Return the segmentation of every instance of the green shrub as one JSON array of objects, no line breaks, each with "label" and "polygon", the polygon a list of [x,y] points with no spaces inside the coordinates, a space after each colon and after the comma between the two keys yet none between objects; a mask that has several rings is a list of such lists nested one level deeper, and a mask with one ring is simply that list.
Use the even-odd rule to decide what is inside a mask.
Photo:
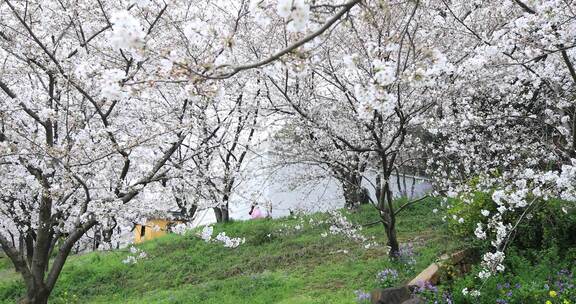
[{"label": "green shrub", "polygon": [[[521,249],[545,249],[555,246],[561,249],[562,254],[570,255],[576,258],[576,208],[569,209],[563,208],[567,202],[556,199],[545,200],[535,202],[531,211],[525,216],[519,224],[513,237],[513,244]],[[478,222],[486,223],[487,219],[481,214],[481,210],[487,210],[493,215],[496,211],[496,206],[491,197],[491,193],[475,192],[464,197],[448,200],[448,206],[447,214],[449,231],[456,236],[478,247],[489,247],[489,241],[482,241],[477,239],[473,233]],[[507,212],[503,221],[513,223],[521,216],[524,209],[519,209],[513,213]],[[489,234],[487,240],[491,239]]]},{"label": "green shrub", "polygon": [[[576,303],[576,279],[574,275],[576,270],[576,265],[574,260],[563,259],[559,253],[559,248],[553,247],[546,250],[526,252],[517,248],[511,248],[505,261],[506,267],[506,272],[494,275],[483,282],[475,276],[479,269],[475,269],[468,275],[453,282],[449,287],[452,292],[453,303],[499,303],[503,304],[522,303],[554,303]],[[461,293],[464,288],[479,290],[481,294],[476,298]]]},{"label": "green shrub", "polygon": [[561,253],[571,255],[575,258],[576,238],[576,209],[567,210],[562,208],[567,203],[559,200],[554,199],[546,201],[540,202],[527,218],[521,222],[518,228],[519,233],[516,233],[514,240],[516,246],[523,249],[545,249],[555,246],[559,248]]},{"label": "green shrub", "polygon": [[[448,200],[448,227],[450,232],[459,237],[468,240],[475,240],[474,231],[478,222],[485,222],[486,218],[481,214],[481,210],[488,210],[491,214],[496,211],[491,196],[491,194],[482,192],[474,192],[465,197]],[[459,222],[460,218],[464,220],[464,223]]]}]

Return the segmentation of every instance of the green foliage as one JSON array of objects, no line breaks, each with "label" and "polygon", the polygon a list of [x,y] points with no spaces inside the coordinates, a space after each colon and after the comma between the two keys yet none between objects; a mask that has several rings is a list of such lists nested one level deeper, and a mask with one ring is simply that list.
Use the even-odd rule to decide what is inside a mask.
[{"label": "green foliage", "polygon": [[273,230],[273,226],[268,219],[258,220],[263,222],[263,225],[251,233],[253,234],[246,237],[247,243],[256,246],[272,242],[279,237],[279,233]]},{"label": "green foliage", "polygon": [[[514,248],[508,252],[508,256],[506,260],[506,272],[491,277],[484,281],[480,281],[476,276],[478,269],[463,278],[457,280],[450,286],[454,303],[545,303],[549,301],[553,303],[576,303],[576,279],[574,275],[576,271],[576,265],[574,260],[563,259],[555,247],[545,250],[528,252]],[[479,289],[481,293],[480,297],[475,298],[461,294],[463,288],[474,289]]]},{"label": "green foliage", "polygon": [[[321,233],[328,231],[327,214],[320,213],[300,218],[262,219],[214,225],[214,234],[224,231],[231,237],[246,237],[246,243],[235,249],[225,248],[220,244],[207,243],[190,234],[185,236],[169,235],[136,246],[148,254],[148,258],[140,260],[134,265],[126,265],[121,262],[128,254],[127,250],[91,253],[70,257],[51,297],[50,303],[254,303],[354,303],[354,290],[370,290],[379,286],[375,275],[386,267],[400,270],[401,266],[389,261],[385,247],[364,249],[362,245],[340,236],[330,235],[322,238]],[[409,271],[399,271],[398,282],[406,282],[418,272],[427,266],[449,247],[456,247],[455,243],[444,232],[444,227],[439,217],[430,211],[439,203],[435,200],[428,200],[404,210],[398,219],[399,236],[401,243],[413,243],[416,263]],[[17,273],[7,269],[8,273],[0,272],[0,303],[14,303],[25,291]],[[357,212],[347,214],[353,223],[362,224],[373,222],[379,218],[372,206],[363,205]],[[382,225],[378,224],[363,228],[362,233],[380,244],[385,244],[386,240]]]},{"label": "green foliage", "polygon": [[561,254],[566,254],[576,258],[576,209],[572,208],[563,210],[563,206],[566,206],[566,202],[560,200],[552,199],[547,201],[541,201],[525,220],[520,223],[518,230],[522,232],[515,235],[515,243],[517,247],[528,249],[544,249],[554,247],[558,247]]},{"label": "green foliage", "polygon": [[[576,220],[576,208],[565,209],[567,202],[555,199],[536,201],[531,210],[520,222],[513,240],[515,246],[525,249],[545,249],[555,246],[562,249],[562,254],[567,254],[576,257]],[[481,210],[486,210],[493,214],[497,212],[490,193],[476,192],[464,197],[448,200],[449,207],[447,212],[449,232],[467,242],[472,246],[485,248],[489,245],[488,241],[480,241],[473,235],[478,222],[486,223],[486,218],[481,214]],[[505,220],[513,223],[520,217],[523,210],[519,209],[516,213],[508,214]]]},{"label": "green foliage", "polygon": [[[447,212],[448,216],[448,223],[449,231],[453,233],[456,236],[469,241],[475,241],[474,231],[478,222],[485,222],[486,218],[481,214],[481,210],[488,210],[491,214],[495,212],[495,207],[490,194],[482,192],[474,192],[465,197],[454,199],[449,199],[448,202],[449,207]],[[459,222],[459,219],[464,219],[463,223]]]}]

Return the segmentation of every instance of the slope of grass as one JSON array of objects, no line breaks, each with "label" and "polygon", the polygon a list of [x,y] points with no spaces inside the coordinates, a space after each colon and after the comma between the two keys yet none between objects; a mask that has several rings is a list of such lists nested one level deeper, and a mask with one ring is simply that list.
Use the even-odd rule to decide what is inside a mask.
[{"label": "slope of grass", "polygon": [[[216,243],[206,243],[192,234],[184,236],[170,235],[136,246],[149,256],[133,265],[126,265],[121,262],[128,254],[127,250],[92,253],[70,257],[51,297],[51,303],[275,303],[355,303],[354,290],[369,290],[378,286],[374,276],[384,268],[401,268],[399,281],[407,281],[431,262],[441,253],[455,246],[445,235],[443,222],[431,212],[437,202],[428,199],[423,204],[409,208],[399,218],[398,226],[400,242],[415,244],[416,264],[408,268],[389,260],[384,246],[366,249],[363,245],[339,235],[322,236],[331,225],[325,222],[329,215],[322,213],[295,218],[269,219],[229,223],[215,226],[215,234],[222,231],[232,237],[246,237],[246,243],[235,249],[226,248]],[[21,280],[10,268],[4,259],[0,259],[0,303],[13,303],[24,291]],[[359,211],[346,216],[354,223],[369,223],[378,220],[377,213],[368,205]],[[363,228],[362,234],[381,244],[385,244],[383,229],[380,224]]]}]

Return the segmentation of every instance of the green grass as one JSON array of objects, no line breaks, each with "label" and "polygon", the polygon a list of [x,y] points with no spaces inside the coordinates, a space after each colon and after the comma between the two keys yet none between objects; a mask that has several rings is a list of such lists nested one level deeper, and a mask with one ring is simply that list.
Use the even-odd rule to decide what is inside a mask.
[{"label": "green grass", "polygon": [[[274,303],[355,303],[353,291],[359,289],[367,291],[378,286],[374,276],[383,269],[390,267],[399,269],[400,266],[389,260],[383,247],[364,249],[362,245],[340,236],[321,237],[321,233],[328,231],[329,224],[310,224],[310,220],[317,222],[325,220],[328,215],[319,213],[297,218],[235,222],[215,226],[215,232],[226,231],[227,235],[246,237],[246,243],[235,249],[225,248],[221,245],[205,242],[192,235],[170,235],[136,246],[149,254],[147,258],[134,265],[126,265],[121,262],[128,254],[127,250],[92,253],[70,257],[51,297],[51,303]],[[401,243],[412,242],[415,246],[417,265],[401,271],[399,281],[407,281],[442,253],[456,246],[446,235],[444,226],[439,217],[431,212],[438,202],[428,199],[423,204],[409,208],[398,218],[398,230]],[[22,283],[17,274],[12,271],[4,259],[0,258],[0,303],[14,303],[24,291]],[[365,206],[358,212],[347,214],[349,219],[356,223],[370,223],[379,218],[371,206]],[[373,225],[362,230],[363,235],[374,238],[380,245],[385,243],[382,225]],[[301,225],[303,229],[295,230],[296,225]]]}]

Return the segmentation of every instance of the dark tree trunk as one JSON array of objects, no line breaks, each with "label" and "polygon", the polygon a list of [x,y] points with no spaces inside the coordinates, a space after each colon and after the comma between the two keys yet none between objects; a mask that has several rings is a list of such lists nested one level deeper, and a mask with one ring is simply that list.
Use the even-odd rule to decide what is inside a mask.
[{"label": "dark tree trunk", "polygon": [[399,243],[397,237],[396,229],[395,224],[391,225],[384,224],[384,226],[388,241],[388,246],[390,246],[390,248],[389,257],[394,258],[398,258],[400,253],[399,248]]},{"label": "dark tree trunk", "polygon": [[352,209],[354,209],[358,207],[360,203],[360,190],[358,185],[354,185],[347,182],[343,182],[343,188],[345,203],[345,208]]},{"label": "dark tree trunk", "polygon": [[183,198],[177,196],[176,195],[175,200],[179,208],[180,213],[181,213],[185,220],[190,221],[190,223],[193,219],[196,213],[198,208],[197,201],[192,202],[188,202],[188,201],[185,197]]},{"label": "dark tree trunk", "polygon": [[217,223],[221,223],[222,221],[222,209],[221,211],[220,207],[213,207],[214,212],[216,220]]},{"label": "dark tree trunk", "polygon": [[389,258],[398,258],[399,254],[399,243],[397,237],[395,212],[393,206],[393,195],[387,178],[383,183],[379,175],[376,179],[377,189],[376,193],[378,201],[377,209],[379,210],[381,220],[382,220],[388,241],[388,246],[390,247]]},{"label": "dark tree trunk", "polygon": [[[224,223],[229,222],[230,219],[229,214],[229,197],[231,197],[227,194],[223,195],[223,202],[220,206],[216,207],[213,208],[215,212],[217,223]],[[229,193],[229,189],[232,187],[231,186],[227,187],[226,192],[227,193]]]},{"label": "dark tree trunk", "polygon": [[48,299],[51,291],[47,290],[45,287],[41,286],[37,286],[33,290],[29,290],[25,298],[22,299],[18,302],[21,304],[46,304],[48,303]]},{"label": "dark tree trunk", "polygon": [[95,251],[97,250],[100,245],[101,239],[101,229],[98,227],[97,226],[94,230],[93,246],[92,250]]},{"label": "dark tree trunk", "polygon": [[230,218],[229,217],[229,213],[228,204],[225,205],[227,206],[222,207],[222,218],[223,222],[229,222]]},{"label": "dark tree trunk", "polygon": [[196,205],[193,205],[184,212],[183,213],[190,222],[194,217],[198,208],[198,206]]},{"label": "dark tree trunk", "polygon": [[229,214],[228,203],[227,203],[224,205],[219,207],[215,207],[213,208],[216,218],[217,223],[224,223],[229,222],[230,219]]},{"label": "dark tree trunk", "polygon": [[369,194],[368,190],[361,185],[362,181],[362,176],[359,174],[348,174],[342,184],[345,202],[345,207],[349,209],[353,209],[358,208],[359,205],[369,203]]},{"label": "dark tree trunk", "polygon": [[[49,296],[55,285],[66,260],[69,255],[72,248],[83,235],[97,223],[93,219],[76,228],[72,233],[66,235],[64,240],[59,244],[57,252],[51,264],[51,268],[48,267],[52,250],[58,241],[64,235],[58,234],[54,234],[51,229],[38,230],[43,233],[49,232],[45,238],[46,245],[37,241],[34,245],[33,249],[32,268],[27,262],[27,257],[23,256],[16,248],[10,245],[9,241],[0,234],[0,245],[4,251],[13,263],[16,269],[22,276],[27,291],[25,296],[18,302],[28,304],[47,304]],[[39,239],[41,235],[37,234]],[[45,249],[45,251],[39,252]]]}]

